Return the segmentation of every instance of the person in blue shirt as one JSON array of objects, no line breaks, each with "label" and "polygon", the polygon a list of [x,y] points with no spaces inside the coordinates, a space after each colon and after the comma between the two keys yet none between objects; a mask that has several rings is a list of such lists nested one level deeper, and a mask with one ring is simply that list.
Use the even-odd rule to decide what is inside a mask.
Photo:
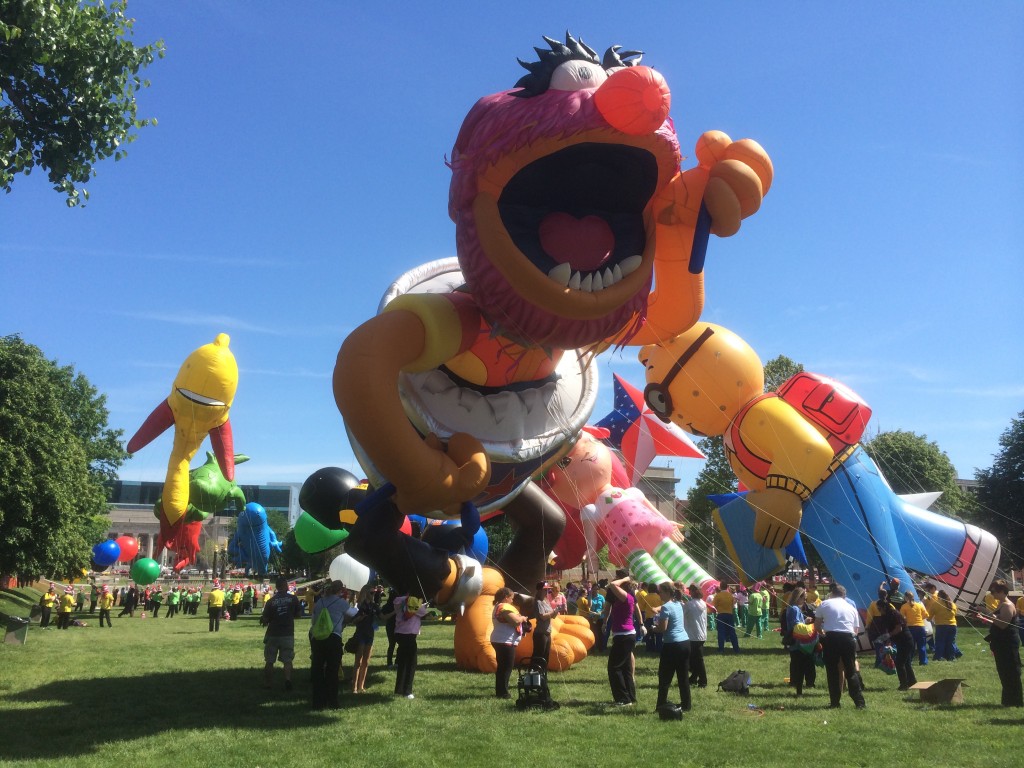
[{"label": "person in blue shirt", "polygon": [[589,621],[597,642],[597,651],[602,651],[606,648],[604,631],[603,630],[604,620],[605,596],[600,590],[600,585],[594,585],[593,589],[590,595],[590,612]]},{"label": "person in blue shirt", "polygon": [[676,677],[680,695],[680,708],[685,712],[691,710],[691,696],[688,669],[690,650],[690,642],[685,628],[682,604],[683,597],[681,588],[677,588],[670,582],[664,582],[657,587],[663,602],[655,623],[655,631],[662,634],[663,640],[658,672],[658,694],[656,712],[668,706],[667,698],[672,679]]}]

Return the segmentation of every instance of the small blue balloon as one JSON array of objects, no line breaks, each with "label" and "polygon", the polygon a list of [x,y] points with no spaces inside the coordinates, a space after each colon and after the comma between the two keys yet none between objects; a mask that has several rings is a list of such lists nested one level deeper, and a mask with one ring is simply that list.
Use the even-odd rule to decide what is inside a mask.
[{"label": "small blue balloon", "polygon": [[98,565],[106,567],[116,563],[120,556],[120,548],[115,540],[107,540],[94,546],[92,550],[93,556],[93,561]]}]

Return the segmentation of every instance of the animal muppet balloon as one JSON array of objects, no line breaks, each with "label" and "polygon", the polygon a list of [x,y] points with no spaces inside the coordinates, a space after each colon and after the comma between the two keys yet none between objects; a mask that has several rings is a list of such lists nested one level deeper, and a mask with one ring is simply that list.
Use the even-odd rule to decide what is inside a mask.
[{"label": "animal muppet balloon", "polygon": [[716,522],[741,573],[750,581],[764,577],[753,564],[782,561],[782,557],[764,558],[765,550],[780,550],[792,541],[798,529],[812,543],[833,577],[847,588],[849,596],[863,609],[876,597],[879,584],[894,577],[912,585],[907,567],[947,586],[954,600],[964,606],[976,603],[993,576],[1000,556],[1000,544],[988,531],[918,508],[896,496],[859,442],[871,411],[855,392],[825,376],[803,372],[792,377],[773,393],[764,393],[763,369],[755,352],[739,336],[720,326],[701,322],[668,342],[643,347],[639,357],[646,370],[645,399],[653,411],[696,436],[722,435],[730,467],[750,493],[729,502],[716,512]]},{"label": "animal muppet balloon", "polygon": [[229,348],[230,336],[220,333],[213,342],[197,348],[186,358],[173,382],[170,396],[158,405],[127,444],[127,451],[136,453],[169,428],[174,427],[174,438],[161,498],[161,540],[166,542],[176,538],[178,528],[184,524],[189,502],[189,464],[208,434],[224,478],[231,482],[234,478],[233,440],[229,412],[237,388],[238,378],[237,363]]},{"label": "animal muppet balloon", "polygon": [[[502,507],[517,534],[497,563],[508,586],[528,594],[543,576],[547,556],[565,526],[562,510],[527,480],[542,474],[568,451],[593,408],[592,356],[607,346],[648,343],[679,334],[697,320],[703,307],[703,271],[707,233],[729,236],[759,207],[774,173],[767,153],[753,140],[733,141],[722,132],[707,132],[696,141],[696,167],[681,171],[682,152],[669,111],[671,91],[661,73],[640,63],[642,53],[613,46],[602,55],[568,34],[564,44],[550,38],[514,88],[481,98],[466,116],[452,152],[449,212],[456,226],[458,272],[428,264],[423,275],[410,274],[387,295],[379,314],[359,326],[342,344],[334,374],[334,396],[367,477],[379,487],[385,480],[394,487],[392,502],[400,513],[446,518],[465,514],[464,502]],[[435,566],[410,564],[396,586],[419,591],[443,605],[457,592],[462,568],[451,558]],[[406,548],[396,530],[402,514],[383,513],[376,536],[390,539],[373,552],[398,552]],[[355,530],[345,546],[356,557],[360,546]],[[378,571],[380,556],[364,552]],[[432,279],[436,286],[423,291],[417,286]]]}]

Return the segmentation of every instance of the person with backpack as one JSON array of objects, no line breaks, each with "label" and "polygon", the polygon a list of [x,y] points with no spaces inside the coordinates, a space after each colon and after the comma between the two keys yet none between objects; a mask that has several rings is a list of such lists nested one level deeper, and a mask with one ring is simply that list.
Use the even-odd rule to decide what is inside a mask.
[{"label": "person with backpack", "polygon": [[[335,580],[328,585],[323,596],[315,601],[312,614],[312,626],[310,632],[311,658],[312,706],[316,709],[340,709],[339,694],[339,674],[343,654],[342,631],[346,618],[353,618],[357,612],[344,597],[345,589],[343,582]],[[273,603],[274,598],[270,599],[263,612]]]},{"label": "person with backpack", "polygon": [[668,701],[668,692],[674,676],[677,682],[681,700],[677,710],[684,712],[691,711],[691,695],[688,668],[690,653],[690,641],[686,631],[681,594],[671,582],[662,582],[657,589],[664,602],[657,616],[655,631],[663,635],[662,649],[659,661],[658,676],[658,692],[656,710],[660,715],[663,709],[670,708]]},{"label": "person with backpack", "polygon": [[793,630],[797,625],[813,623],[815,615],[805,613],[804,608],[807,593],[803,587],[795,587],[790,590],[789,604],[781,614],[780,622],[783,644],[790,653],[790,685],[795,688],[797,696],[802,696],[804,687],[814,688],[816,680],[816,668],[813,653],[808,653],[794,639]]},{"label": "person with backpack", "polygon": [[395,695],[414,700],[413,685],[418,659],[417,638],[420,632],[422,617],[426,615],[428,606],[426,602],[414,595],[405,595],[396,598],[394,603],[396,619],[395,636],[397,645]]}]

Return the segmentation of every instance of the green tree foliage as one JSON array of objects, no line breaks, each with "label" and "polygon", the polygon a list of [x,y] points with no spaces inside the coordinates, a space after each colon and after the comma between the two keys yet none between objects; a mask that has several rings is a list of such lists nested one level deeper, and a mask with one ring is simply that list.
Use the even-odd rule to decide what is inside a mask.
[{"label": "green tree foliage", "polygon": [[994,534],[1001,542],[1004,554],[1010,564],[1017,568],[1024,564],[1024,411],[1021,411],[999,439],[1000,450],[994,457],[994,462],[990,469],[977,470],[975,476],[979,484],[977,496],[979,509],[977,518],[984,528]]},{"label": "green tree foliage", "polygon": [[141,78],[139,72],[165,53],[162,40],[139,48],[131,42],[134,20],[126,16],[127,0],[115,0],[108,4],[86,0],[5,0],[0,3],[0,186],[9,194],[15,175],[29,174],[36,165],[45,170],[55,190],[64,194],[69,208],[84,203],[89,191],[81,187],[95,175],[94,163],[109,157],[120,160],[139,129],[157,121],[137,118],[136,93],[150,82]]},{"label": "green tree foliage", "polygon": [[52,573],[69,576],[88,564],[91,547],[106,536],[107,491],[103,481],[112,476],[127,456],[120,444],[121,431],[108,430],[105,400],[84,376],[45,358],[41,350],[16,336],[0,337],[0,574],[29,574]]},{"label": "green tree foliage", "polygon": [[952,516],[972,518],[975,511],[975,505],[972,498],[957,486],[955,469],[951,461],[935,442],[928,441],[927,437],[911,432],[898,430],[880,433],[863,443],[865,450],[878,466],[894,491],[899,494],[942,491],[942,496],[934,508]]},{"label": "green tree foliage", "polygon": [[783,355],[781,355],[769,361],[764,365],[765,387],[765,392],[774,392],[786,381],[794,375],[804,371],[804,366]]}]

